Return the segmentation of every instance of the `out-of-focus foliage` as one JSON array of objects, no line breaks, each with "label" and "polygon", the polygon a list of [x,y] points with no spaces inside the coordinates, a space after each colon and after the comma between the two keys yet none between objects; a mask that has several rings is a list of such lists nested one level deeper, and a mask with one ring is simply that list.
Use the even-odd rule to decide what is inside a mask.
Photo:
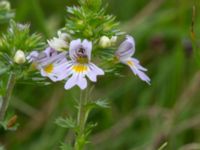
[{"label": "out-of-focus foliage", "polygon": [[[97,83],[96,88],[91,99],[104,98],[109,98],[110,108],[94,110],[89,118],[89,122],[99,122],[90,138],[92,142],[87,149],[90,150],[156,150],[166,142],[168,143],[164,150],[188,150],[195,146],[199,150],[200,138],[200,109],[200,96],[199,92],[200,88],[200,73],[199,68],[195,60],[194,49],[190,34],[192,19],[192,9],[195,4],[196,9],[196,13],[194,25],[194,31],[196,35],[195,42],[196,51],[200,51],[199,44],[200,40],[200,18],[199,11],[200,5],[198,0],[181,0],[177,1],[171,0],[128,0],[124,1],[118,0],[109,0],[107,11],[117,16],[117,20],[121,21],[121,29],[125,30],[135,37],[136,43],[136,51],[135,56],[141,59],[141,63],[148,68],[148,72],[152,80],[151,86],[148,86],[135,77],[128,68],[124,67],[124,77],[114,76],[105,76]],[[78,98],[78,89],[74,89],[71,91],[65,91],[59,84],[48,86],[38,86],[19,84],[15,88],[14,95],[11,101],[12,104],[10,109],[15,111],[18,116],[18,122],[20,125],[17,132],[5,132],[2,128],[0,131],[0,139],[7,149],[12,150],[53,150],[58,149],[61,144],[60,141],[68,141],[75,136],[65,128],[58,127],[55,122],[56,118],[61,115],[64,118],[73,112],[76,108],[73,107],[75,103],[73,100]],[[43,0],[11,0],[11,6],[15,9],[17,20],[21,22],[29,22],[31,25],[31,31],[40,31],[46,38],[56,34],[56,30],[64,26],[66,17],[66,6],[71,6],[78,3],[72,0],[67,1]],[[67,149],[67,145],[63,145],[63,149]],[[106,1],[102,1],[103,7],[105,2]]]},{"label": "out-of-focus foliage", "polygon": [[0,24],[2,24],[9,21],[10,19],[14,17],[14,12],[15,11],[11,10],[10,5],[10,3],[6,1],[0,1]]}]

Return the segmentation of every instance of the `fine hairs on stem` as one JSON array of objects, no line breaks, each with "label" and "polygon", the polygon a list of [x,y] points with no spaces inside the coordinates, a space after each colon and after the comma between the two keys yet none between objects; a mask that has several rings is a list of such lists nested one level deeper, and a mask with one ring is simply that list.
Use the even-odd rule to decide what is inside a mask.
[{"label": "fine hairs on stem", "polygon": [[87,131],[86,127],[87,129],[87,121],[90,111],[91,110],[87,108],[87,104],[88,105],[90,101],[89,97],[91,96],[91,91],[93,90],[94,86],[88,86],[88,88],[84,90],[81,90],[80,93],[80,98],[78,106],[77,123],[78,130],[77,131],[77,135],[75,141],[75,146],[74,144],[75,150],[83,150],[85,146],[88,141],[87,140],[88,135]]},{"label": "fine hairs on stem", "polygon": [[2,105],[0,111],[0,121],[3,121],[4,117],[10,101],[10,98],[12,94],[13,89],[14,89],[16,78],[15,79],[15,74],[13,73],[11,73],[8,80],[6,90],[5,96],[3,96],[2,101],[3,99]]}]

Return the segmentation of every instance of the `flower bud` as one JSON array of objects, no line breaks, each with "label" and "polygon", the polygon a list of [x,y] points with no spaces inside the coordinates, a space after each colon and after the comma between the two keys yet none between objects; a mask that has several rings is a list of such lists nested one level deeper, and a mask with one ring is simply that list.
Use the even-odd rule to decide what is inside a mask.
[{"label": "flower bud", "polygon": [[26,59],[24,52],[22,50],[18,50],[15,54],[14,58],[14,62],[18,64],[22,64],[25,63]]},{"label": "flower bud", "polygon": [[111,44],[111,45],[115,45],[115,44],[117,41],[117,36],[112,36],[110,40]]},{"label": "flower bud", "polygon": [[58,38],[56,37],[52,38],[54,39],[48,40],[47,41],[50,47],[56,50],[57,51],[65,51],[68,47],[69,46],[67,41],[68,41],[70,37],[67,33],[63,33],[60,31],[58,31],[57,35],[58,33]]},{"label": "flower bud", "polygon": [[100,47],[105,48],[112,46],[111,45],[111,40],[106,36],[102,36],[100,39],[99,43]]},{"label": "flower bud", "polygon": [[1,1],[0,3],[0,7],[6,10],[10,10],[11,6],[10,8],[10,3],[7,1]]},{"label": "flower bud", "polygon": [[66,33],[62,33],[61,31],[58,31],[57,34],[59,38],[65,40],[69,40],[70,36],[70,35]]},{"label": "flower bud", "polygon": [[89,9],[94,10],[99,10],[102,4],[102,0],[80,0],[80,1],[82,5],[86,5]]}]

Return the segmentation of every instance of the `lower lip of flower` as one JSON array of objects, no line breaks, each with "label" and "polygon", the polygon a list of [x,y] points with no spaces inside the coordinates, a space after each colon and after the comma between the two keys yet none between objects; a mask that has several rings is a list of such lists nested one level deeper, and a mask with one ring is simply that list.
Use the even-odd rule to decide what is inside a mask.
[{"label": "lower lip of flower", "polygon": [[78,73],[82,73],[87,71],[88,69],[89,68],[85,65],[81,64],[77,64],[73,66],[72,69],[73,70]]}]

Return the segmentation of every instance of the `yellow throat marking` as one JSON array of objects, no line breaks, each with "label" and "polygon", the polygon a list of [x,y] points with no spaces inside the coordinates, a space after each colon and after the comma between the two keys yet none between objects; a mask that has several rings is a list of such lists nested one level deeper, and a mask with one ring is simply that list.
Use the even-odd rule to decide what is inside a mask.
[{"label": "yellow throat marking", "polygon": [[54,67],[53,64],[51,64],[47,65],[44,69],[44,71],[48,73],[52,73]]},{"label": "yellow throat marking", "polygon": [[127,64],[131,66],[134,66],[134,63],[133,62],[129,60],[128,62],[127,60]]},{"label": "yellow throat marking", "polygon": [[72,68],[75,72],[80,73],[82,73],[88,70],[88,67],[86,65],[80,64],[76,64],[78,65],[74,65]]}]

